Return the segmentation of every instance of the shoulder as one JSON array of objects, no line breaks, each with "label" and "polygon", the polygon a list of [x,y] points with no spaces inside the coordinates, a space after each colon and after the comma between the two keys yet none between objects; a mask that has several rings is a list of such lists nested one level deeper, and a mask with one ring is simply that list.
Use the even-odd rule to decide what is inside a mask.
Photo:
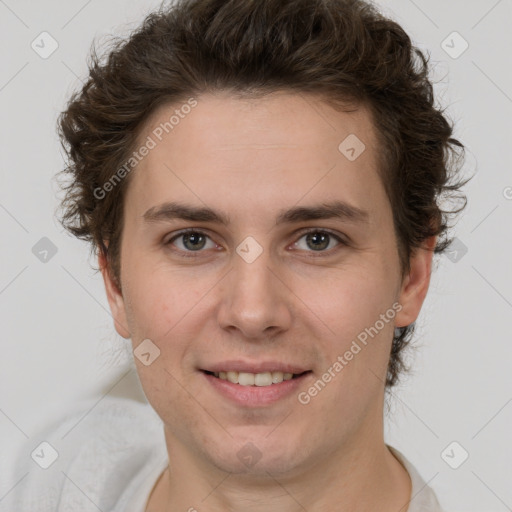
[{"label": "shoulder", "polygon": [[387,444],[388,447],[395,457],[405,468],[410,476],[412,485],[411,498],[407,512],[443,512],[432,488],[427,485],[423,478],[413,464],[397,449]]},{"label": "shoulder", "polygon": [[42,512],[96,510],[109,510],[113,508],[130,483],[136,480],[160,459],[166,451],[162,421],[150,405],[128,399],[108,396],[85,404],[30,438],[19,455],[15,474],[17,479],[21,479],[9,495],[10,510],[21,512]]}]

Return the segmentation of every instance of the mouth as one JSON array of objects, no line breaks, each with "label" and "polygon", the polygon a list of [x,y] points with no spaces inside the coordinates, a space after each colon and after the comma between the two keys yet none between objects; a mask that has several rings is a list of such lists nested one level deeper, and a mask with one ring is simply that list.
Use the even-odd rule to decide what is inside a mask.
[{"label": "mouth", "polygon": [[200,370],[209,388],[215,395],[234,404],[239,408],[253,408],[268,407],[284,400],[288,400],[297,395],[303,387],[307,386],[313,374],[311,370],[293,374],[276,371],[271,371],[254,374],[245,372]]},{"label": "mouth", "polygon": [[241,372],[233,371],[225,371],[215,372],[206,370],[202,370],[202,372],[218,379],[243,386],[265,387],[280,384],[285,381],[301,378],[303,376],[312,372],[311,370],[298,373],[287,373],[279,371],[273,371],[258,373]]}]

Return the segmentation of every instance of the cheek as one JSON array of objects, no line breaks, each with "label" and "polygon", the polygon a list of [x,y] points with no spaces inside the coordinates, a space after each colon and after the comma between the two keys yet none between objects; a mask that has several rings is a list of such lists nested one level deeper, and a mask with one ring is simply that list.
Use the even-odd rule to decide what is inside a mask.
[{"label": "cheek", "polygon": [[367,268],[347,268],[343,271],[333,272],[325,287],[316,291],[314,298],[315,305],[311,308],[322,321],[310,315],[311,321],[320,326],[315,340],[323,356],[324,371],[334,375],[323,400],[318,400],[317,407],[333,403],[341,405],[343,410],[356,411],[380,389],[387,368],[393,335],[396,310],[392,307],[395,302],[392,275],[378,271],[379,265],[374,265]]},{"label": "cheek", "polygon": [[[393,307],[394,301],[392,278],[378,271],[378,266],[363,268],[346,268],[342,271],[333,272],[324,286],[315,288],[315,293],[309,295],[307,316],[311,331],[315,330],[315,342],[323,356],[322,365],[324,374],[318,377],[327,383],[324,390],[318,392],[319,399],[313,398],[316,417],[332,417],[335,432],[339,428],[350,428],[354,426],[347,419],[347,413],[354,417],[360,417],[368,406],[368,402],[378,394],[383,385],[382,379],[387,367],[393,334],[396,311]],[[307,393],[318,393],[310,387]],[[317,389],[322,389],[323,385],[319,385]]]},{"label": "cheek", "polygon": [[129,305],[127,312],[138,336],[144,338],[162,340],[167,332],[176,324],[198,303],[201,297],[202,284],[195,279],[191,279],[189,274],[175,270],[149,260],[145,264],[143,255],[138,258],[127,258],[125,263],[127,272],[130,277],[125,288],[126,298]]},{"label": "cheek", "polygon": [[389,278],[375,271],[375,267],[344,269],[331,273],[323,285],[309,286],[307,305],[329,329],[331,333],[339,336],[340,340],[347,340],[357,335],[361,330],[372,325],[392,306],[394,298],[394,286]]},{"label": "cheek", "polygon": [[173,293],[161,282],[154,282],[147,279],[141,282],[133,282],[126,292],[129,299],[130,309],[128,313],[130,319],[130,323],[135,327],[132,331],[134,342],[140,342],[141,339],[148,338],[158,340],[169,327],[172,323],[173,316],[177,314],[176,310],[171,306],[176,304],[176,297],[173,297]]},{"label": "cheek", "polygon": [[150,339],[158,348],[158,358],[147,368],[135,360],[143,387],[163,388],[172,384],[173,380],[169,373],[177,375],[196,364],[193,358],[196,341],[201,339],[201,328],[212,315],[207,295],[218,280],[213,277],[192,277],[190,270],[175,270],[153,264],[151,272],[134,272],[126,291],[130,304],[129,320],[132,327],[132,346],[134,351],[143,340]]}]

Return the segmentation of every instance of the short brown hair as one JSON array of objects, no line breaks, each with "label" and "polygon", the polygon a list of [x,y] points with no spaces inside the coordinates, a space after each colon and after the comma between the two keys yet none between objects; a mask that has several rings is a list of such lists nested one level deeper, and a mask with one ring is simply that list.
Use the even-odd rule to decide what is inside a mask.
[{"label": "short brown hair", "polygon": [[[316,94],[333,106],[368,105],[377,129],[381,177],[392,208],[403,276],[408,272],[411,253],[429,237],[439,236],[434,252],[442,253],[452,240],[447,237],[448,219],[466,206],[465,195],[458,195],[465,202],[459,209],[441,210],[440,202],[444,196],[459,190],[467,181],[455,181],[464,155],[464,146],[452,136],[452,127],[441,110],[434,106],[433,86],[428,77],[428,58],[416,48],[400,25],[384,16],[370,3],[357,0],[182,0],[167,8],[161,7],[149,15],[129,38],[116,40],[103,61],[93,48],[89,65],[89,76],[82,89],[73,95],[59,120],[59,131],[67,156],[67,167],[62,172],[72,179],[64,186],[62,224],[72,234],[91,243],[91,249],[101,250],[106,255],[111,275],[120,288],[120,254],[124,200],[131,174],[99,200],[95,191],[110,179],[133,151],[142,125],[159,106],[180,101],[208,92],[227,91],[235,95],[254,97],[276,91]],[[395,330],[386,384],[393,387],[400,372],[406,369],[401,356],[414,331],[413,324]]]}]

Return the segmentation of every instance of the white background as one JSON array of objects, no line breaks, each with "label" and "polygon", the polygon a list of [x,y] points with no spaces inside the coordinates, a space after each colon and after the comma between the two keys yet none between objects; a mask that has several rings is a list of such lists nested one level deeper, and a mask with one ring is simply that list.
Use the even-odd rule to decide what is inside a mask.
[{"label": "white background", "polygon": [[[507,198],[506,187],[512,187],[511,146],[512,93],[511,52],[512,0],[482,0],[462,1],[391,0],[378,2],[385,12],[402,24],[417,46],[430,51],[438,100],[456,125],[455,134],[467,147],[465,174],[476,174],[465,190],[470,202],[456,229],[456,235],[469,251],[456,263],[440,256],[420,319],[413,355],[413,373],[391,394],[392,404],[386,424],[387,442],[397,447],[412,461],[436,492],[446,511],[497,512],[512,510],[511,463],[512,390],[510,321],[512,317],[512,200]],[[93,39],[110,34],[125,35],[159,2],[153,1],[90,0],[52,1],[0,0],[0,104],[2,114],[0,124],[0,224],[1,230],[0,303],[2,326],[0,369],[0,499],[23,477],[10,471],[18,450],[39,430],[70,410],[107,393],[144,400],[125,341],[115,333],[100,275],[91,270],[88,246],[65,233],[53,215],[58,204],[55,174],[62,169],[63,160],[56,132],[56,119],[70,93],[78,88],[86,73],[86,60]],[[42,59],[30,46],[42,31],[48,31],[60,46],[48,59]],[[469,453],[469,459],[457,469],[450,468],[440,455],[455,440]],[[455,60],[442,49],[441,43],[456,30],[469,44],[469,48]],[[59,250],[51,260],[42,264],[31,249],[42,237],[48,237]],[[461,42],[454,40],[455,51]]]}]

